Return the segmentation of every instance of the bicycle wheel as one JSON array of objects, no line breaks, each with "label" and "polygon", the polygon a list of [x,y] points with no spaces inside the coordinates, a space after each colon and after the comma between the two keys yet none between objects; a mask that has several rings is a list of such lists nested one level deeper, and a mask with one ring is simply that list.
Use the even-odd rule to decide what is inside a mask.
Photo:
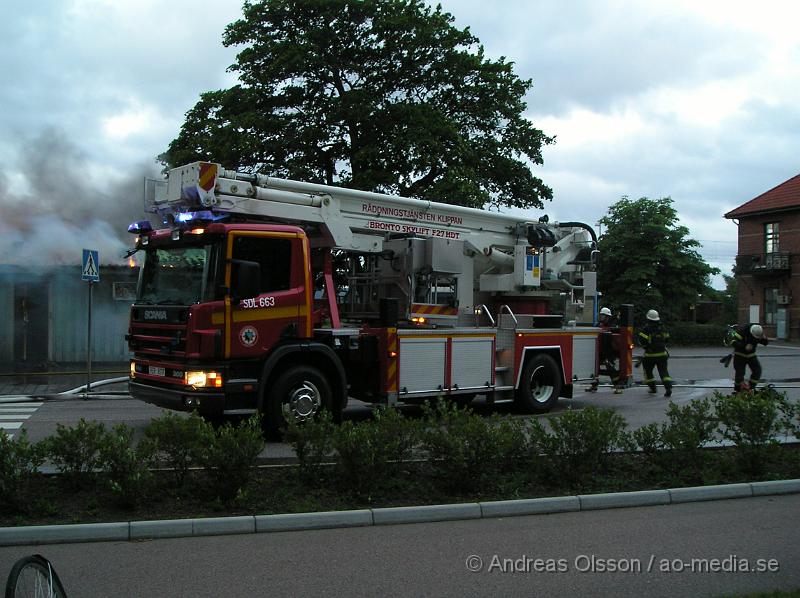
[{"label": "bicycle wheel", "polygon": [[6,585],[5,598],[66,598],[66,593],[54,569],[48,560],[39,554],[24,557],[18,560],[14,565],[9,575]]}]

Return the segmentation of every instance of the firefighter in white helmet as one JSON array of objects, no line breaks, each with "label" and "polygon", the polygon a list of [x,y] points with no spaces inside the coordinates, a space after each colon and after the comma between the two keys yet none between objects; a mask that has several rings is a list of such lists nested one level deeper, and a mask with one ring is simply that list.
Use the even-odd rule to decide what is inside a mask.
[{"label": "firefighter in white helmet", "polygon": [[741,392],[747,366],[751,372],[749,383],[749,389],[754,390],[759,382],[761,384],[762,367],[756,355],[756,344],[768,345],[769,341],[765,335],[762,326],[756,323],[752,323],[732,328],[729,336],[726,340],[726,344],[734,349],[733,363],[735,372],[734,379],[734,392]]},{"label": "firefighter in white helmet", "polygon": [[[614,394],[621,394],[623,390],[621,382],[620,373],[617,363],[618,357],[614,349],[611,335],[612,329],[616,324],[611,309],[607,307],[600,308],[598,319],[598,325],[601,329],[600,356],[601,369],[610,376],[614,389]],[[596,378],[586,390],[589,392],[596,392],[600,381]]]},{"label": "firefighter in white helmet", "polygon": [[637,333],[636,338],[645,351],[641,362],[644,370],[644,382],[648,385],[650,393],[656,393],[656,387],[654,373],[654,367],[658,369],[658,372],[665,389],[665,397],[671,397],[673,382],[668,371],[668,363],[669,353],[667,349],[667,343],[669,339],[669,333],[663,326],[658,312],[654,309],[650,309],[646,315],[647,322],[643,328]]}]

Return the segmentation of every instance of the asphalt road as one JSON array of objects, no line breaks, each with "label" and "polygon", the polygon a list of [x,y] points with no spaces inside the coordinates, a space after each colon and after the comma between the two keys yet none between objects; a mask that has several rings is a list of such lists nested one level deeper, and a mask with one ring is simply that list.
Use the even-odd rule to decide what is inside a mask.
[{"label": "asphalt road", "polygon": [[[77,395],[57,397],[42,401],[40,405],[4,415],[5,407],[0,403],[0,417],[9,423],[18,413],[20,422],[33,442],[53,434],[57,424],[74,425],[81,417],[102,422],[109,427],[117,423],[125,423],[140,433],[150,420],[162,413],[162,409],[122,396],[101,396],[86,400]],[[679,404],[713,394],[716,389],[727,392],[732,388],[732,368],[723,368],[718,359],[726,353],[724,348],[681,348],[672,349],[670,371],[677,384],[671,400]],[[579,409],[589,405],[612,408],[625,418],[633,429],[655,421],[664,421],[668,400],[663,395],[663,388],[655,395],[648,394],[646,388],[640,386],[628,389],[621,395],[614,395],[609,385],[602,386],[597,393],[584,392],[582,385],[576,385],[575,398],[568,400],[562,399],[549,415],[557,415],[568,408]],[[800,401],[800,346],[772,344],[758,349],[765,376],[772,380],[794,380],[780,385],[792,387],[783,389],[791,399]],[[511,404],[488,406],[482,396],[473,402],[473,409],[480,414],[500,413],[521,417],[531,417],[518,413]],[[288,446],[278,443],[269,443],[261,457],[272,460],[292,459],[293,453]],[[370,418],[373,407],[356,401],[352,401],[345,414],[346,418],[356,420]],[[420,415],[421,409],[412,406],[403,409],[410,416]],[[641,381],[642,369],[634,369],[634,378]]]},{"label": "asphalt road", "polygon": [[7,574],[16,558],[37,551],[51,560],[71,596],[322,596],[637,596],[660,597],[739,595],[759,591],[800,588],[800,557],[797,542],[800,495],[791,495],[664,506],[422,524],[128,542],[0,548],[0,577]]}]

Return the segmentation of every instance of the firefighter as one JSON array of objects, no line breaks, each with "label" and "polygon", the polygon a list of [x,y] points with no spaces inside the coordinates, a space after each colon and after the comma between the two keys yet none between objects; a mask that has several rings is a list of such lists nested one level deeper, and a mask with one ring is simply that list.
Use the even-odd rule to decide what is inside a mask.
[{"label": "firefighter", "polygon": [[[619,370],[616,366],[617,357],[613,343],[613,339],[611,335],[612,329],[616,324],[611,311],[609,307],[602,307],[599,313],[598,320],[598,325],[601,330],[600,355],[600,360],[601,368],[610,376],[614,389],[614,394],[621,394],[623,391],[621,383]],[[599,384],[599,379],[595,379],[587,390],[589,392],[596,392]]]},{"label": "firefighter", "polygon": [[751,372],[749,383],[749,388],[754,391],[757,385],[761,383],[762,367],[756,355],[756,344],[768,345],[768,340],[764,333],[762,326],[758,324],[746,324],[732,329],[729,337],[725,342],[734,349],[733,363],[735,372],[734,381],[734,392],[741,392],[747,366]]},{"label": "firefighter", "polygon": [[669,334],[662,325],[659,314],[656,310],[650,309],[646,315],[647,322],[637,335],[637,339],[644,350],[644,355],[642,359],[642,364],[645,376],[644,382],[648,385],[650,394],[656,393],[655,379],[653,369],[657,369],[665,389],[665,397],[671,397],[673,381],[668,372],[668,363],[669,353],[666,346],[669,339]]}]

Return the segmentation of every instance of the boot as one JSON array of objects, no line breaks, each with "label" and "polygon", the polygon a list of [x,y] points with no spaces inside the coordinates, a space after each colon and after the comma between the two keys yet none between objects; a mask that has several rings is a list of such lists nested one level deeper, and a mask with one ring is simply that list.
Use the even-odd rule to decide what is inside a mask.
[{"label": "boot", "polygon": [[591,386],[586,388],[586,392],[597,392],[598,388],[598,382],[596,381],[591,383]]},{"label": "boot", "polygon": [[614,394],[621,394],[623,393],[623,389],[621,387],[617,386],[615,386],[614,390]]},{"label": "boot", "polygon": [[672,387],[666,387],[666,388],[664,396],[667,397],[671,397],[672,393]]},{"label": "boot", "polygon": [[655,394],[657,391],[655,385],[651,385],[650,384],[648,393],[651,394]]}]

